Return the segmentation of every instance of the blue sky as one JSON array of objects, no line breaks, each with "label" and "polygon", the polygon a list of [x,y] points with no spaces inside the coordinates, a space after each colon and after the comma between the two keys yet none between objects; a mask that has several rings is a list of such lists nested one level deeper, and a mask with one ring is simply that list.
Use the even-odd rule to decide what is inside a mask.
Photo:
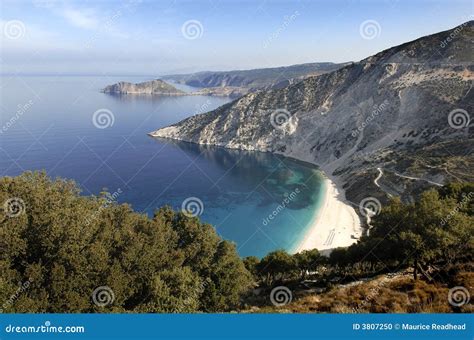
[{"label": "blue sky", "polygon": [[257,0],[237,1],[193,0],[157,1],[137,0],[65,1],[43,0],[19,1],[1,0],[0,23],[2,35],[1,54],[1,73],[56,74],[104,74],[157,75],[205,70],[224,70],[279,66],[310,62],[326,61],[339,62],[359,60],[386,48],[429,34],[448,29],[473,18],[473,1],[457,0],[398,0],[268,1]]}]

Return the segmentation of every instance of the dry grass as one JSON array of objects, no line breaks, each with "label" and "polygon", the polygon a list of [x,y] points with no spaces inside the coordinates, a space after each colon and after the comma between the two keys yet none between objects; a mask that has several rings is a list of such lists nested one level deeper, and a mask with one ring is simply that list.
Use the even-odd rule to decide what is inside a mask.
[{"label": "dry grass", "polygon": [[253,308],[251,312],[276,313],[386,313],[449,313],[456,312],[473,313],[474,309],[472,302],[458,308],[450,305],[448,299],[449,288],[455,286],[462,286],[466,288],[472,293],[474,284],[474,273],[462,271],[452,277],[449,284],[437,282],[431,283],[422,280],[414,281],[410,275],[400,275],[393,277],[382,275],[371,281],[351,286],[342,286],[336,287],[326,293],[310,295],[297,299],[288,305],[281,307],[273,307]]}]

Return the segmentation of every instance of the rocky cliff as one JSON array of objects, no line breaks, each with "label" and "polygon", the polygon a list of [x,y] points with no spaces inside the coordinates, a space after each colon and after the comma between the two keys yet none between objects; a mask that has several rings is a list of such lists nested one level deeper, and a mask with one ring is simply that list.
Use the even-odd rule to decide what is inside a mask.
[{"label": "rocky cliff", "polygon": [[279,89],[251,93],[208,113],[194,116],[169,127],[152,132],[152,136],[225,147],[278,153],[317,164],[346,189],[347,198],[357,205],[363,197],[374,196],[382,201],[395,194],[408,201],[425,187],[450,180],[473,180],[473,129],[470,118],[474,104],[474,91],[471,90],[474,78],[473,43],[474,35],[473,20],[451,30],[424,37],[386,50],[368,58],[323,75],[311,77]]},{"label": "rocky cliff", "polygon": [[142,94],[165,95],[175,96],[178,95],[186,95],[186,93],[165,82],[161,80],[157,79],[157,80],[148,81],[140,83],[135,84],[128,82],[120,82],[106,87],[101,91],[105,93],[126,94]]}]

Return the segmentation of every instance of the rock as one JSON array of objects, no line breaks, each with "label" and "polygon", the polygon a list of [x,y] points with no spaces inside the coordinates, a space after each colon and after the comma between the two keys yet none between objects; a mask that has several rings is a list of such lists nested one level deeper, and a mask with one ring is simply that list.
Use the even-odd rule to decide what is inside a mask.
[{"label": "rock", "polygon": [[135,84],[128,82],[120,82],[106,87],[101,91],[105,93],[122,94],[134,94],[159,95],[176,96],[187,95],[186,93],[163,81],[158,79],[154,80]]}]

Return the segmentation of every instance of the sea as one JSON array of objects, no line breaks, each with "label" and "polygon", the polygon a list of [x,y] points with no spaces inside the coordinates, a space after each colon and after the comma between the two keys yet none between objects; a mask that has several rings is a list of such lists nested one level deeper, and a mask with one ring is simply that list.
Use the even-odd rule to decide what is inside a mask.
[{"label": "sea", "polygon": [[[203,222],[212,224],[222,238],[234,242],[240,255],[262,257],[273,250],[282,249],[293,253],[307,233],[322,201],[323,182],[321,173],[312,165],[269,153],[231,150],[149,137],[147,133],[177,122],[187,117],[212,110],[232,100],[226,97],[192,96],[111,95],[100,92],[103,87],[120,81],[141,82],[151,78],[139,76],[31,76],[5,75],[0,78],[0,176],[16,176],[26,171],[45,170],[49,176],[74,179],[84,195],[98,195],[105,190],[119,203],[128,203],[135,211],[152,216],[155,210],[165,205],[200,218]],[[175,85],[185,91],[193,91],[189,86]]]}]

